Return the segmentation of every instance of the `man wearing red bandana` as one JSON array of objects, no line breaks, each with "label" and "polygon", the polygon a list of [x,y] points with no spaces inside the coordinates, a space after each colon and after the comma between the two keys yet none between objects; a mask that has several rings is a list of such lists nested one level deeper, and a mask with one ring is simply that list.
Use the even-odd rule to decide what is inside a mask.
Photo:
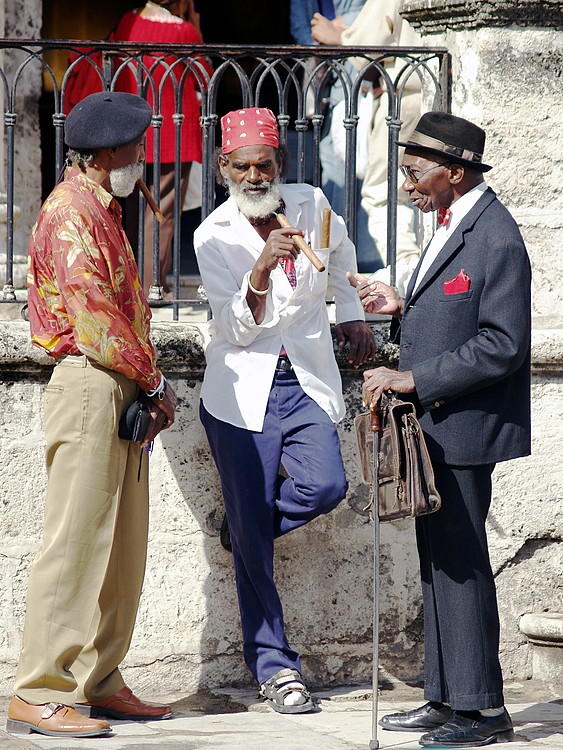
[{"label": "man wearing red bandana", "polygon": [[425,638],[425,705],[411,711],[384,716],[380,722],[386,730],[421,732],[420,745],[434,748],[479,746],[513,738],[512,722],[504,706],[502,674],[498,656],[499,622],[494,579],[489,558],[485,524],[491,500],[491,478],[496,463],[530,454],[530,264],[518,226],[482,176],[492,168],[482,162],[486,132],[469,121],[440,111],[424,114],[406,143],[401,167],[411,203],[423,212],[438,211],[438,228],[423,253],[409,283],[404,300],[388,285],[356,275],[349,275],[367,311],[393,315],[391,331],[401,346],[398,372],[384,367],[364,372],[364,401],[375,403],[387,388],[408,395],[417,403],[443,506],[434,514],[415,519],[421,568]]},{"label": "man wearing red bandana", "polygon": [[[227,186],[230,198],[205,219],[193,237],[201,276],[213,313],[200,412],[221,480],[231,545],[224,526],[222,544],[232,547],[241,618],[245,660],[270,706],[279,713],[303,713],[315,707],[303,681],[299,656],[286,640],[281,602],[273,579],[273,540],[334,509],[346,494],[347,486],[336,428],[345,411],[325,300],[330,274],[336,305],[336,337],[340,346],[348,345],[348,362],[356,367],[374,355],[374,342],[357,295],[346,281],[346,270],[355,269],[355,251],[342,219],[332,214],[330,247],[321,248],[321,217],[328,203],[321,190],[305,184],[282,184],[286,153],[280,146],[277,121],[270,109],[246,108],[227,113],[222,119],[222,145],[217,157],[217,178]],[[290,236],[298,234],[308,240],[328,271],[319,273],[297,248]],[[275,215],[284,213],[292,226],[282,229]]]}]

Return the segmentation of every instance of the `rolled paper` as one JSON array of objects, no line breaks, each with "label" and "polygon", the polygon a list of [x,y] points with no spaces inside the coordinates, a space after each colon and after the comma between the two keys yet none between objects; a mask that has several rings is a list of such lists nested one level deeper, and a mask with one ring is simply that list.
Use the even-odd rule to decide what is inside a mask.
[{"label": "rolled paper", "polygon": [[[324,271],[325,267],[314,252],[305,241],[302,236],[296,234],[291,236],[291,238],[294,243],[305,255],[316,269],[320,272]],[[290,227],[291,224],[283,213],[275,213],[278,223],[283,227]]]},{"label": "rolled paper", "polygon": [[165,218],[155,201],[150,191],[144,182],[140,177],[137,181],[137,184],[158,222],[162,224],[164,222]]},{"label": "rolled paper", "polygon": [[323,209],[322,218],[321,246],[323,248],[328,248],[330,244],[331,213],[331,208],[328,208]]}]

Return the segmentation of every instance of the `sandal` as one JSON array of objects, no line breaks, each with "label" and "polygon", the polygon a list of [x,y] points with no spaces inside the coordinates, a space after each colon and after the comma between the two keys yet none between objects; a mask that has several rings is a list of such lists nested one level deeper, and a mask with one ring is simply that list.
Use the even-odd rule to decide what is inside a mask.
[{"label": "sandal", "polygon": [[[301,676],[297,670],[285,668],[279,671],[262,684],[259,691],[261,697],[263,697],[276,712],[284,714],[304,713],[314,710],[315,706],[310,694],[304,684]],[[284,700],[289,694],[299,692],[301,702],[296,704],[284,704]]]}]

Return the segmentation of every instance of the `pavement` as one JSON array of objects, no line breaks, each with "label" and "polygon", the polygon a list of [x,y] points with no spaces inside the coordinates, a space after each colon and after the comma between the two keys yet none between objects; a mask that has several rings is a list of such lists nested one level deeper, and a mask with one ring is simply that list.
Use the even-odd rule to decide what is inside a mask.
[{"label": "pavement", "polygon": [[[247,689],[226,689],[189,696],[149,696],[153,700],[172,703],[176,716],[168,720],[147,722],[111,721],[113,734],[107,737],[94,739],[62,739],[44,737],[38,734],[12,735],[5,733],[5,713],[8,699],[0,699],[0,750],[61,750],[65,748],[108,750],[234,750],[368,750],[372,738],[371,691],[368,685],[313,691],[321,709],[316,713],[300,715],[281,715],[274,712],[258,699],[254,691]],[[506,690],[507,706],[515,724],[516,740],[507,745],[512,750],[563,750],[563,700],[539,683],[529,682],[509,683]],[[382,690],[379,700],[379,714],[414,708],[424,703],[421,689],[396,684],[392,690]],[[417,733],[390,732],[378,729],[379,749],[420,750]]]}]

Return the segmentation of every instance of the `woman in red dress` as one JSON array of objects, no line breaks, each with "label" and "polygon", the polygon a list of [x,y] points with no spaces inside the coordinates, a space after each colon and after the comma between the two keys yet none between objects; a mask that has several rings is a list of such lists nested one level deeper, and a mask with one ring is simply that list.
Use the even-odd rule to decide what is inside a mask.
[{"label": "woman in red dress", "polygon": [[[159,204],[165,219],[160,226],[160,283],[167,295],[166,274],[172,266],[172,242],[174,230],[174,168],[176,135],[173,114],[182,113],[180,157],[181,164],[180,197],[180,211],[187,187],[191,162],[202,160],[202,144],[198,93],[201,87],[194,73],[184,76],[179,110],[176,105],[175,83],[169,74],[162,85],[163,78],[178,58],[173,55],[143,55],[142,63],[149,71],[155,88],[148,84],[145,95],[155,114],[162,117],[160,132],[160,159]],[[190,45],[203,43],[199,27],[199,14],[195,13],[192,0],[150,0],[144,7],[127,12],[122,16],[111,38],[117,41],[134,41],[164,44],[174,43]],[[147,293],[153,281],[152,260],[154,216],[148,208],[145,214],[144,288]],[[135,72],[128,66],[120,72],[115,85],[116,90],[139,93]],[[149,165],[148,184],[154,183],[155,164],[159,155],[154,153],[155,130],[152,126],[147,132],[146,160]],[[172,68],[176,81],[180,82],[185,70],[185,65],[177,64]],[[210,67],[201,59],[209,72]]]}]

